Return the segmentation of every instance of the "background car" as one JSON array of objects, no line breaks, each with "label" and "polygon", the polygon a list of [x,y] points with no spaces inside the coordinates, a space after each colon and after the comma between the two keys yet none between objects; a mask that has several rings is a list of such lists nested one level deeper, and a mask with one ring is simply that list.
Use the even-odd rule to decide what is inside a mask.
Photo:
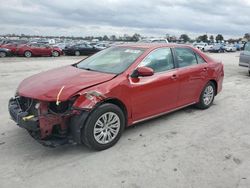
[{"label": "background car", "polygon": [[58,44],[54,44],[53,47],[57,47],[61,49],[62,50],[64,50],[66,46],[70,46],[69,45],[68,43],[56,43]]},{"label": "background car", "polygon": [[93,46],[88,45],[90,44],[83,43],[81,44],[77,44],[72,46],[66,47],[65,48],[63,51],[65,55],[73,55],[77,56],[82,55],[91,55],[101,50]]},{"label": "background car", "polygon": [[211,52],[215,52],[220,53],[225,52],[224,46],[221,44],[216,44],[207,51]]},{"label": "background car", "polygon": [[205,46],[202,50],[202,51],[207,52],[212,48],[213,48],[214,44],[209,44]]},{"label": "background car", "polygon": [[60,48],[56,47],[52,47],[48,45],[44,44],[34,43],[30,43],[32,44],[22,45],[18,46],[17,51],[16,49],[16,54],[22,56],[28,57],[35,56],[52,56],[57,57],[63,54],[62,50]]},{"label": "background car", "polygon": [[237,48],[232,44],[228,44],[224,46],[224,50],[227,52],[236,52],[237,50]]},{"label": "background car", "polygon": [[139,41],[137,42],[139,43],[168,43],[168,40],[163,38],[145,38],[147,39],[143,39]]},{"label": "background car", "polygon": [[20,44],[16,43],[7,43],[9,44],[5,44],[1,45],[1,48],[5,48],[10,50],[10,51],[13,55],[16,54],[16,51],[18,47]]},{"label": "background car", "polygon": [[5,39],[0,42],[0,48],[1,46],[1,45],[12,44],[26,44],[29,42],[26,40],[15,40]]},{"label": "background car", "polygon": [[0,48],[0,58],[12,55],[10,50],[5,48]]},{"label": "background car", "polygon": [[248,68],[248,72],[250,77],[250,42],[248,42],[244,44],[243,50],[240,54],[239,62],[239,66],[246,67]]},{"label": "background car", "polygon": [[100,50],[106,49],[106,48],[110,47],[110,45],[105,43],[99,43],[95,45],[94,46],[94,47]]},{"label": "background car", "polygon": [[206,50],[204,50],[206,46],[207,48],[208,44],[206,43],[198,43],[194,45],[195,48],[196,46],[196,48],[201,50],[204,51]]}]

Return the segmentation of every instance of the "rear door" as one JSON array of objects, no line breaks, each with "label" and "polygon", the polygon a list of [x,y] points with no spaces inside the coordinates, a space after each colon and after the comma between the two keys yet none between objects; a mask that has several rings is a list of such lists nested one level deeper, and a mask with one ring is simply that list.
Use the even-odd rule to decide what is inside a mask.
[{"label": "rear door", "polygon": [[39,50],[41,55],[48,56],[52,55],[52,48],[48,45],[43,44],[39,44]]},{"label": "rear door", "polygon": [[250,42],[247,42],[244,46],[244,50],[245,51],[241,52],[240,57],[240,63],[239,61],[240,66],[242,66],[249,67],[250,65]]},{"label": "rear door", "polygon": [[29,45],[30,51],[31,49],[32,54],[37,55],[39,55],[41,53],[40,50],[39,44],[34,43],[34,44]]},{"label": "rear door", "polygon": [[94,54],[96,52],[96,48],[93,47],[93,46],[86,44],[85,45],[86,50],[85,48],[86,52],[86,55]]},{"label": "rear door", "polygon": [[208,65],[203,58],[196,53],[190,48],[175,48],[175,54],[178,64],[178,72],[180,84],[180,90],[178,100],[179,106],[187,105],[196,102],[199,98],[201,91],[205,84],[207,80],[208,70]]},{"label": "rear door", "polygon": [[154,51],[149,54],[138,66],[143,67],[143,66],[152,68],[154,71],[154,75],[146,77],[142,77],[134,78],[129,77],[130,87],[130,94],[132,102],[133,117],[134,121],[140,120],[152,116],[165,112],[174,108],[177,106],[177,100],[179,89],[179,84],[177,72],[173,59],[172,52],[170,48],[162,48]]}]

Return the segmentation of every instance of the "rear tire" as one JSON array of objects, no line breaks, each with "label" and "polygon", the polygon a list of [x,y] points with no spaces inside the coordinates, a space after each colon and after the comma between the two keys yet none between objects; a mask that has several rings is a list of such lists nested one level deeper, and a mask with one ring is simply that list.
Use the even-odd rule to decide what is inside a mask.
[{"label": "rear tire", "polygon": [[75,51],[75,56],[80,56],[80,51]]},{"label": "rear tire", "polygon": [[32,57],[32,53],[29,51],[25,51],[24,54],[24,56],[28,58]]},{"label": "rear tire", "polygon": [[196,107],[201,109],[205,109],[209,108],[212,104],[215,96],[215,87],[213,83],[214,82],[209,81],[204,88],[201,93],[199,101],[196,105]]},{"label": "rear tire", "polygon": [[6,57],[7,55],[7,53],[5,52],[0,52],[0,58]]},{"label": "rear tire", "polygon": [[81,132],[81,139],[82,141],[88,148],[100,151],[100,150],[104,150],[109,148],[116,144],[120,138],[123,131],[125,127],[125,117],[123,111],[117,106],[113,104],[109,103],[105,103],[96,108],[89,116]]},{"label": "rear tire", "polygon": [[59,57],[60,55],[61,54],[57,51],[53,51],[52,54],[53,57]]}]

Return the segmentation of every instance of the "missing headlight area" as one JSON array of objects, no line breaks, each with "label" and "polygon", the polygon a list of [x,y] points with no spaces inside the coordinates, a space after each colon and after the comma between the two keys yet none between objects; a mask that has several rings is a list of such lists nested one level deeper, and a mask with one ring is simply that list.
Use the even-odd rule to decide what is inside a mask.
[{"label": "missing headlight area", "polygon": [[70,111],[71,106],[69,101],[63,101],[65,102],[61,102],[58,104],[55,102],[50,102],[48,107],[49,111],[50,112],[54,114],[64,114]]}]

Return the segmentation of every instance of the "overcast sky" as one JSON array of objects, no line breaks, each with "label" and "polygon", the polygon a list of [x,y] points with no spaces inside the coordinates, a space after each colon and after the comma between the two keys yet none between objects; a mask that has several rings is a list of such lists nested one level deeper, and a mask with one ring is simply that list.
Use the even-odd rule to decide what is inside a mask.
[{"label": "overcast sky", "polygon": [[57,35],[74,36],[81,36],[92,35],[96,36],[105,34],[110,35],[114,34],[118,35],[138,33],[147,36],[165,36],[166,33],[179,36],[180,34],[185,33],[193,37],[202,34],[216,34],[220,33],[228,37],[242,37],[246,32],[250,32],[250,0],[137,0],[43,0],[0,0],[0,34],[14,33],[19,34]]}]

